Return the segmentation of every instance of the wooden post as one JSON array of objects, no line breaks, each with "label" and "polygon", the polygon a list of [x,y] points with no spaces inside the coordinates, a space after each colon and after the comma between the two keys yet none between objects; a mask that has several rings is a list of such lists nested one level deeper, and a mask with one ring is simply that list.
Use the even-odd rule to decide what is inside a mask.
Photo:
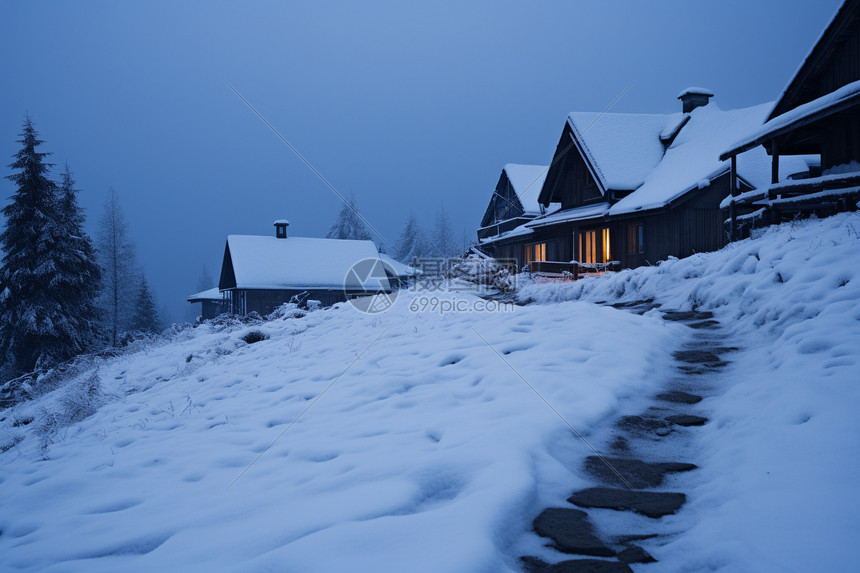
[{"label": "wooden post", "polygon": [[772,144],[772,184],[777,184],[779,181],[779,151],[777,141],[773,139]]},{"label": "wooden post", "polygon": [[737,241],[736,207],[734,198],[739,194],[737,182],[737,159],[736,155],[732,155],[730,165],[730,185],[731,187],[730,212],[731,221],[730,226],[730,241]]}]

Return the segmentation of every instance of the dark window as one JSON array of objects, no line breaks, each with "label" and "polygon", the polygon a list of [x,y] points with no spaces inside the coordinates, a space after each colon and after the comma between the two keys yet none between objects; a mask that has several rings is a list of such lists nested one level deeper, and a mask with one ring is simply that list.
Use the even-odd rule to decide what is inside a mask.
[{"label": "dark window", "polygon": [[638,224],[632,224],[628,225],[627,234],[627,254],[639,254],[644,252],[644,229],[642,223]]}]

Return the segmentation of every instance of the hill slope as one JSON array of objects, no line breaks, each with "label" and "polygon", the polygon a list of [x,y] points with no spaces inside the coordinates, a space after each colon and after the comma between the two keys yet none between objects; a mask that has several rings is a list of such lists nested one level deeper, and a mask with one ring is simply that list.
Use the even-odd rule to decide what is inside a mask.
[{"label": "hill slope", "polygon": [[[701,469],[689,475],[690,503],[677,517],[678,535],[649,549],[660,561],[648,570],[709,569],[807,570],[814,565],[840,571],[848,563],[850,538],[860,524],[852,508],[858,506],[858,355],[860,351],[860,216],[846,215],[777,228],[718,252],[568,285],[527,285],[520,294],[537,302],[524,307],[488,309],[474,294],[405,293],[387,313],[365,316],[347,305],[253,325],[201,325],[117,358],[102,360],[61,389],[0,414],[0,569],[53,571],[246,570],[517,571],[514,547],[528,534],[532,518],[579,485],[581,459],[593,452],[571,429],[589,438],[626,403],[658,390],[685,327],[663,321],[656,311],[642,316],[587,302],[653,298],[672,308],[712,308],[728,326],[731,343],[741,349],[725,376],[725,392],[706,401],[712,421],[700,433]],[[254,329],[265,339],[250,345],[241,338]],[[458,301],[460,312],[442,311],[442,301]]]}]

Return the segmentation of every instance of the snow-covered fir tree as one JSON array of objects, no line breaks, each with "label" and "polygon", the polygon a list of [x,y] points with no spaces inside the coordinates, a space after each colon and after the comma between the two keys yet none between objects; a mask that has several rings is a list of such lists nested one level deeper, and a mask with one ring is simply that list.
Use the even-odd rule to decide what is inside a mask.
[{"label": "snow-covered fir tree", "polygon": [[135,249],[128,236],[124,214],[117,197],[115,190],[111,189],[104,206],[98,238],[99,262],[102,274],[102,287],[99,303],[102,310],[102,316],[109,343],[114,346],[118,344],[121,334],[130,328],[133,304],[139,294],[139,283],[135,260]]},{"label": "snow-covered fir tree", "polygon": [[339,214],[337,219],[325,237],[335,239],[371,240],[371,236],[364,222],[358,214],[355,198],[351,197],[348,203],[344,204]]},{"label": "snow-covered fir tree", "polygon": [[75,183],[67,162],[61,176],[58,201],[58,210],[61,233],[64,239],[57,244],[56,255],[60,271],[55,279],[63,292],[62,297],[71,320],[75,321],[77,334],[74,351],[80,352],[90,349],[97,343],[99,314],[97,302],[101,278],[101,272],[96,259],[96,252],[92,240],[84,229],[85,217],[78,203]]},{"label": "snow-covered fir tree", "polygon": [[129,326],[129,331],[153,334],[160,332],[161,328],[159,316],[154,298],[149,288],[148,282],[145,275],[141,274],[139,278],[138,294],[134,302],[134,311]]},{"label": "snow-covered fir tree", "polygon": [[6,375],[22,373],[68,358],[80,349],[78,329],[81,325],[70,311],[75,305],[64,299],[69,295],[69,285],[76,281],[68,275],[69,269],[68,250],[63,248],[62,242],[67,240],[61,221],[56,186],[46,175],[51,164],[44,160],[50,154],[36,150],[42,144],[29,116],[25,116],[20,142],[21,147],[10,167],[17,172],[7,176],[17,187],[11,201],[2,211],[6,218],[6,226],[0,237],[4,255],[0,272],[0,283],[3,287],[0,297],[0,341],[2,345],[3,369]]},{"label": "snow-covered fir tree", "polygon": [[427,250],[427,241],[423,230],[411,211],[405,225],[395,246],[394,258],[399,261],[407,264],[414,259],[424,257]]}]

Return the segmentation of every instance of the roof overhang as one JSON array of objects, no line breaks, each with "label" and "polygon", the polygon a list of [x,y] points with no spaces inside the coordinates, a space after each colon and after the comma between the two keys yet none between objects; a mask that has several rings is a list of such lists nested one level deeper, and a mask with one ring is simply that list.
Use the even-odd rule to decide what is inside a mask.
[{"label": "roof overhang", "polygon": [[721,154],[720,159],[725,160],[740,153],[747,151],[790,132],[860,104],[860,81],[855,81],[817,99],[802,105],[765,123],[761,128],[752,135]]}]

